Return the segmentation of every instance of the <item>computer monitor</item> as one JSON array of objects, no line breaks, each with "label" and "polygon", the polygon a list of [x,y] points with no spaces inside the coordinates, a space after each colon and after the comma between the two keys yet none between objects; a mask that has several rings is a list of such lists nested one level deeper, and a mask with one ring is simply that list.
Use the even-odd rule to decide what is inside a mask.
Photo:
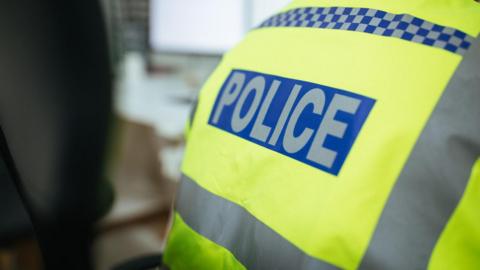
[{"label": "computer monitor", "polygon": [[150,33],[150,45],[155,52],[189,53],[198,54],[222,54],[234,46],[245,34],[249,30],[251,23],[250,16],[250,0],[204,0],[200,1],[184,0],[151,0]]}]

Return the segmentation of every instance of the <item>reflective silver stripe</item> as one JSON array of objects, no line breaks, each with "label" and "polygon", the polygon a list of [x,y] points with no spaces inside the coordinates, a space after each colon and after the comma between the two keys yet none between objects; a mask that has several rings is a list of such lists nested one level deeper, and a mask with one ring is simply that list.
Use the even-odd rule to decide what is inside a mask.
[{"label": "reflective silver stripe", "polygon": [[467,184],[474,162],[480,155],[480,46],[478,38],[472,45],[447,87],[421,135],[394,188],[380,219],[368,249],[361,264],[360,269],[426,269],[433,249],[438,239],[462,196]]},{"label": "reflective silver stripe", "polygon": [[257,269],[296,270],[317,270],[338,269],[337,267],[307,255],[298,248],[268,227],[240,206],[234,203],[209,192],[198,185],[191,179],[184,175],[181,182],[176,204],[176,209],[184,220],[193,230],[214,242],[226,248],[248,269],[253,270]]}]

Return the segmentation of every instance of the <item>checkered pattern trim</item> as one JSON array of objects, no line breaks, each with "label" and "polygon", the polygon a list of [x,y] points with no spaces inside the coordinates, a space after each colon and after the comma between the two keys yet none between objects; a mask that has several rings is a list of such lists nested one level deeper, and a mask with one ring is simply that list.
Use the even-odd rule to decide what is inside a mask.
[{"label": "checkered pattern trim", "polygon": [[453,28],[435,24],[407,14],[394,14],[379,10],[364,8],[328,7],[307,7],[305,8],[299,8],[275,15],[268,19],[258,27],[260,28],[275,27],[303,27],[344,30],[368,33],[382,36],[393,37],[438,48],[462,55],[466,52],[475,38],[459,30]]}]

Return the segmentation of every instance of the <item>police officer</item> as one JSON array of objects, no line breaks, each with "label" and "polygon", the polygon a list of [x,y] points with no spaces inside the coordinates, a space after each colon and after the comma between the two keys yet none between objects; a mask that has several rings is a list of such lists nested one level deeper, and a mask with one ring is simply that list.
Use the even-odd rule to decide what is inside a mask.
[{"label": "police officer", "polygon": [[175,208],[175,216],[165,252],[165,263],[173,269],[480,269],[480,40],[480,5],[472,0],[441,1],[435,0],[385,1],[317,1],[297,0],[252,31],[244,41],[228,53],[203,88],[189,132],[181,185]]}]

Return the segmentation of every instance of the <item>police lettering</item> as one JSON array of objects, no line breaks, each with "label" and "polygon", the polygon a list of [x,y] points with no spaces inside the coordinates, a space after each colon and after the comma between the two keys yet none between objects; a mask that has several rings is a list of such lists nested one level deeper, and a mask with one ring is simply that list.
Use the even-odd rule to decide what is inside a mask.
[{"label": "police lettering", "polygon": [[337,175],[360,129],[374,104],[374,100],[360,95],[337,89],[312,83],[248,71],[234,70],[228,77],[218,95],[209,122],[212,125],[250,141],[330,173]]}]

